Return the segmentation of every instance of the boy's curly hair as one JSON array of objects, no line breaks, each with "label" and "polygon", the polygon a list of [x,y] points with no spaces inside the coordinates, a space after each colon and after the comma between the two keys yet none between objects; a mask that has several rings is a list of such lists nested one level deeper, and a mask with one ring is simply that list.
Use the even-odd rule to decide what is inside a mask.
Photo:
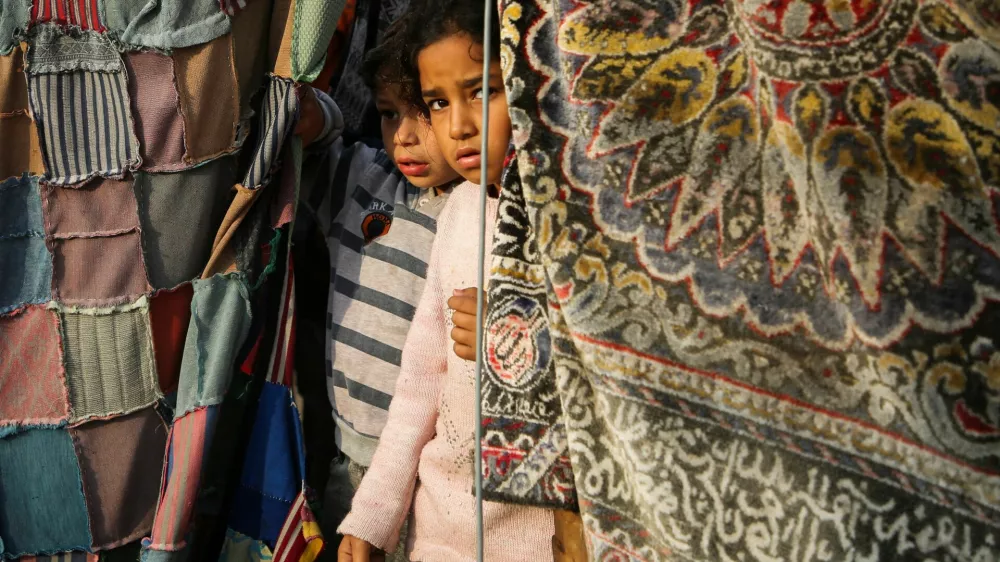
[{"label": "boy's curly hair", "polygon": [[[471,37],[474,42],[482,46],[483,4],[472,0],[412,0],[408,10],[387,29],[381,43],[368,54],[362,68],[362,77],[373,90],[381,85],[391,84],[399,86],[402,98],[426,114],[428,110],[421,95],[417,57],[424,48],[448,36],[465,34]],[[499,18],[496,10],[491,10],[491,60],[500,60],[500,39]]]}]

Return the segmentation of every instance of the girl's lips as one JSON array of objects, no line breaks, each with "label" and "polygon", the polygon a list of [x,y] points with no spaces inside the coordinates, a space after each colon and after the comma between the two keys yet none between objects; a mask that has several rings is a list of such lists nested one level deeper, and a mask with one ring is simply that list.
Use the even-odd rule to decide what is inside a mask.
[{"label": "girl's lips", "polygon": [[474,149],[468,148],[464,148],[456,151],[456,163],[462,168],[467,170],[477,168],[479,168],[481,164],[480,152]]},{"label": "girl's lips", "polygon": [[404,175],[411,176],[420,176],[426,174],[429,168],[429,164],[413,161],[411,162],[397,162],[397,166]]}]

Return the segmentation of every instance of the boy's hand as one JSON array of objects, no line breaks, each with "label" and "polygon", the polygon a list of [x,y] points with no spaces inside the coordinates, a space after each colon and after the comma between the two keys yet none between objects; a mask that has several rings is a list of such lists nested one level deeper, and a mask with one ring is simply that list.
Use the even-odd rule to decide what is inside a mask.
[{"label": "boy's hand", "polygon": [[475,361],[476,355],[475,345],[476,331],[476,287],[471,287],[454,291],[454,296],[447,301],[448,307],[454,311],[452,319],[455,327],[451,330],[451,337],[454,342],[454,351],[457,356],[468,361]]},{"label": "boy's hand", "polygon": [[359,538],[349,535],[344,535],[338,550],[338,562],[385,562],[385,553],[380,550],[375,548],[369,543]]},{"label": "boy's hand", "polygon": [[299,119],[295,130],[295,134],[301,137],[303,147],[307,146],[313,142],[319,136],[323,130],[325,125],[325,116],[317,101],[314,93],[312,87],[305,85],[302,90],[304,92],[300,101],[300,110]]}]

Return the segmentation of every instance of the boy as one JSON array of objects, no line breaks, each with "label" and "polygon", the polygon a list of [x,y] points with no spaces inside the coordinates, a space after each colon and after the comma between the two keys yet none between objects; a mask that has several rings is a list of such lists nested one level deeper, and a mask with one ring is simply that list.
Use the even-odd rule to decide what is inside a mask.
[{"label": "boy", "polygon": [[329,97],[318,91],[304,100],[299,131],[305,139],[319,135],[311,149],[327,147],[329,182],[318,181],[317,186],[332,185],[315,207],[316,218],[328,241],[331,268],[327,326],[327,387],[336,426],[336,443],[347,458],[351,486],[356,488],[369,464],[385,422],[399,369],[401,351],[425,281],[427,263],[436,233],[435,218],[442,208],[448,190],[458,177],[439,151],[433,133],[417,108],[406,102],[400,88],[401,21],[388,30],[382,44],[371,51],[362,70],[375,95],[385,150],[377,150],[360,143],[345,147],[339,136],[340,112]]}]

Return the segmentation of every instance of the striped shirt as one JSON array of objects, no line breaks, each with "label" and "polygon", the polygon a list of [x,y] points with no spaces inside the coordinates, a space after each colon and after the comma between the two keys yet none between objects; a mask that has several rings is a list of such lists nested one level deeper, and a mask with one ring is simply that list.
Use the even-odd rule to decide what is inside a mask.
[{"label": "striped shirt", "polygon": [[330,254],[331,276],[328,310],[327,385],[337,427],[336,440],[339,448],[355,462],[368,467],[385,423],[399,371],[402,349],[418,302],[424,287],[428,260],[436,232],[436,217],[443,207],[446,196],[413,187],[393,164],[385,152],[359,143],[346,147],[339,138],[328,153],[333,171],[332,188],[318,207],[318,219],[326,235]]}]

